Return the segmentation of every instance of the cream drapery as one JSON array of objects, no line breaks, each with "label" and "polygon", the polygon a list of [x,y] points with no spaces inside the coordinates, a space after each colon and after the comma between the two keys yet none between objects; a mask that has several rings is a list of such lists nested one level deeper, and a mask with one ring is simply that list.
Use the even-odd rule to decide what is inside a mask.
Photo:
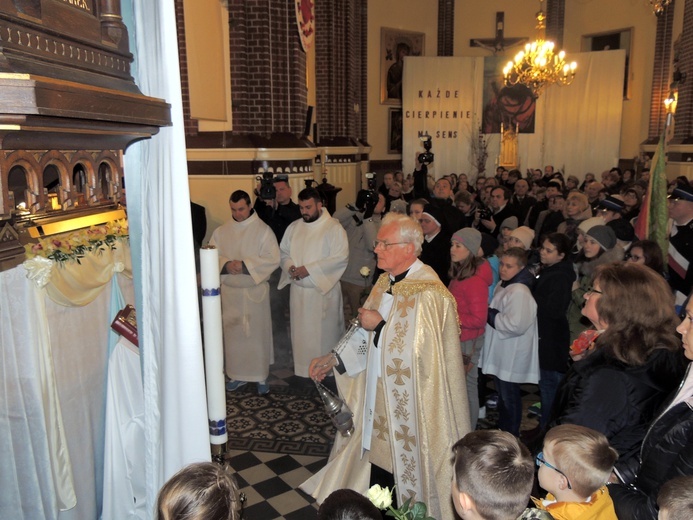
[{"label": "cream drapery", "polygon": [[42,257],[36,257],[26,261],[24,266],[27,271],[27,276],[34,281],[38,287],[44,287],[48,296],[56,303],[66,306],[83,306],[93,302],[106,285],[110,283],[114,273],[121,273],[131,279],[132,275],[132,265],[129,245],[126,239],[119,239],[113,249],[105,248],[95,252],[90,252],[80,259],[79,264],[75,261],[68,261],[61,263],[51,261]]}]

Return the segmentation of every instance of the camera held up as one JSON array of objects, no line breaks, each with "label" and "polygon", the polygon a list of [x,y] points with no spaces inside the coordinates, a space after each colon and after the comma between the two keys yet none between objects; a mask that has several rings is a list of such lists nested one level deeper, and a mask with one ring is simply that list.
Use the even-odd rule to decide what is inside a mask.
[{"label": "camera held up", "polygon": [[256,180],[260,181],[260,185],[259,194],[260,198],[266,200],[271,200],[276,198],[276,189],[273,182],[273,172],[263,172],[262,176],[257,176]]},{"label": "camera held up", "polygon": [[422,142],[425,150],[426,151],[419,154],[418,158],[418,162],[424,165],[430,165],[434,160],[434,155],[431,151],[432,145],[432,137],[428,135],[424,135],[419,137]]}]

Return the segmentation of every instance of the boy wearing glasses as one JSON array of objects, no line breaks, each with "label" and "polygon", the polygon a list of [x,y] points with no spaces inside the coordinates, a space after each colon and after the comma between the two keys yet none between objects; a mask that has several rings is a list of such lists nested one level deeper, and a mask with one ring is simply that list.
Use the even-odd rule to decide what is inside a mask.
[{"label": "boy wearing glasses", "polygon": [[548,492],[545,499],[533,499],[537,507],[548,511],[555,520],[617,520],[613,503],[606,486],[618,456],[604,435],[592,429],[577,425],[565,424],[550,429],[545,436],[543,450],[536,457],[539,485]]}]

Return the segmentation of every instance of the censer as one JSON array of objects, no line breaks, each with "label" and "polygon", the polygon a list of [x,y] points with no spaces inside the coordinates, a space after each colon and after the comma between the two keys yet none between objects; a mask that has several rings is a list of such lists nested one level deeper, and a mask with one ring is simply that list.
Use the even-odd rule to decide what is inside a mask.
[{"label": "censer", "polygon": [[[346,437],[350,437],[354,430],[353,419],[353,413],[347,405],[345,401],[333,393],[314,378],[314,382],[325,407],[326,412],[335,426],[342,436]],[[361,327],[357,317],[349,321],[349,328],[333,350],[334,355],[340,354],[356,331]]]}]

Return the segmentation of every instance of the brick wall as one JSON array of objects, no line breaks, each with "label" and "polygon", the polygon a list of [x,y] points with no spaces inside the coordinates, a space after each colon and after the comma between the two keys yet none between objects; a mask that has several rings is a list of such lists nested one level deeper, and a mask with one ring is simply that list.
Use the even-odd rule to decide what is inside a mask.
[{"label": "brick wall", "polygon": [[674,7],[673,2],[657,19],[657,28],[655,46],[655,53],[652,77],[652,85],[650,105],[650,113],[648,129],[648,140],[657,141],[663,131],[666,117],[666,112],[663,101],[668,96],[671,78],[670,68],[672,41],[672,32],[674,13]]},{"label": "brick wall", "polygon": [[366,65],[367,33],[366,0],[342,0],[338,2],[316,2],[315,8],[316,26],[316,110],[320,141],[331,140],[338,138],[359,139],[366,140]]},{"label": "brick wall", "polygon": [[[231,63],[231,74],[233,134],[256,134],[267,137],[274,133],[288,132],[299,135],[303,133],[307,109],[306,56],[301,47],[296,24],[294,3],[286,0],[248,0],[228,3],[229,15],[229,44]],[[197,123],[190,118],[182,0],[175,0],[178,29],[186,135],[197,135]]]},{"label": "brick wall", "polygon": [[546,34],[547,40],[553,41],[559,49],[563,48],[564,21],[565,17],[565,0],[548,0],[546,7]]},{"label": "brick wall", "polygon": [[454,0],[438,0],[438,28],[437,51],[437,56],[453,56],[454,46]]}]

